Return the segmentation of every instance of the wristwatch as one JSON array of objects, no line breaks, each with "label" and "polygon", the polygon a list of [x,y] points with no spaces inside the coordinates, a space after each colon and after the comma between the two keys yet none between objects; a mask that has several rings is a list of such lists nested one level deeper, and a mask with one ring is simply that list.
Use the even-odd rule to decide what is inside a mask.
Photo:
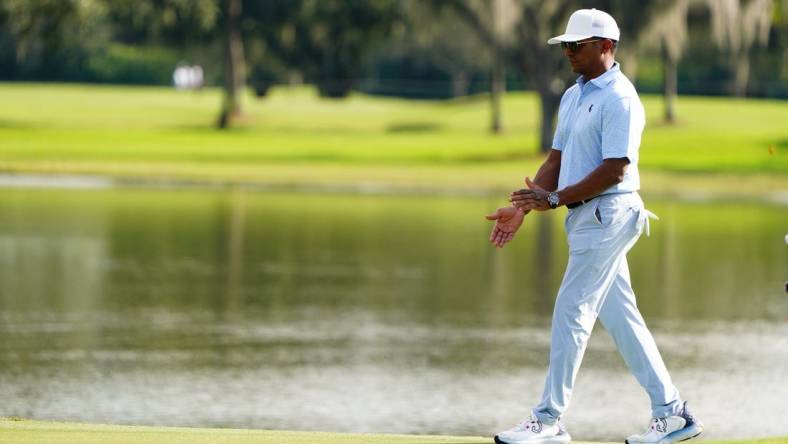
[{"label": "wristwatch", "polygon": [[558,207],[560,201],[559,196],[557,192],[550,192],[547,196],[547,201],[551,209],[554,209]]}]

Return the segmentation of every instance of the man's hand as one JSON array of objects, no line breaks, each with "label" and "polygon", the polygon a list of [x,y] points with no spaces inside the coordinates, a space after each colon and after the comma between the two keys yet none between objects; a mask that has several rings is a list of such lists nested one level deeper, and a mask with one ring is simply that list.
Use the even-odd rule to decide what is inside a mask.
[{"label": "man's hand", "polygon": [[496,222],[493,228],[489,239],[491,243],[497,247],[501,248],[507,243],[513,239],[514,235],[523,222],[526,212],[520,209],[513,207],[503,207],[496,210],[496,212],[486,216],[486,220],[495,220]]},{"label": "man's hand", "polygon": [[547,199],[549,192],[538,185],[531,181],[529,177],[525,177],[525,182],[528,188],[515,191],[511,193],[510,200],[514,206],[525,211],[535,210],[542,211],[550,209]]}]

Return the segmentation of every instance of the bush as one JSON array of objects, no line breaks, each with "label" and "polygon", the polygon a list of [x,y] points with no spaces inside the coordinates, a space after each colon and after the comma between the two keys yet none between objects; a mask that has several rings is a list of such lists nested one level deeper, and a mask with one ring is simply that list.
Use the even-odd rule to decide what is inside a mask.
[{"label": "bush", "polygon": [[173,51],[165,49],[152,47],[136,47],[113,43],[91,55],[86,66],[85,80],[104,83],[160,85],[167,85],[172,83],[172,73],[179,61],[178,55]]}]

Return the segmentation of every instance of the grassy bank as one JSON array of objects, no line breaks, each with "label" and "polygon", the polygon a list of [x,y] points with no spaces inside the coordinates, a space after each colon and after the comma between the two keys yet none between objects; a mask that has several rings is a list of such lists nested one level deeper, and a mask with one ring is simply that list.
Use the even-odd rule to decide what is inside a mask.
[{"label": "grassy bank", "polygon": [[[181,443],[198,444],[286,444],[290,443],[337,444],[479,444],[493,442],[489,437],[426,436],[410,435],[352,434],[228,429],[151,427],[102,425],[6,419],[0,418],[0,442],[11,444],[31,444],[36,443],[59,444],[89,444],[94,443],[111,444],[115,443],[134,444],[177,444]],[[707,444],[784,444],[788,441],[787,437],[754,440],[702,441]],[[579,441],[572,441],[576,444],[585,444]]]},{"label": "grassy bank", "polygon": [[[506,133],[496,137],[487,132],[489,108],[485,97],[446,101],[411,101],[357,95],[342,101],[317,98],[310,88],[278,88],[262,101],[247,97],[243,124],[229,131],[217,131],[213,127],[220,101],[219,91],[179,92],[166,88],[3,83],[0,92],[0,171],[18,173],[97,174],[128,178],[244,183],[290,187],[316,186],[371,187],[379,186],[403,189],[508,190],[539,165],[541,157],[537,151],[538,102],[532,93],[510,93],[503,102]],[[788,120],[788,103],[780,101],[682,97],[679,102],[679,124],[670,127],[660,123],[661,99],[656,96],[644,96],[649,122],[641,148],[641,166],[646,192],[678,192],[690,186],[718,193],[751,194],[765,190],[788,189],[788,131],[783,123]]]}]

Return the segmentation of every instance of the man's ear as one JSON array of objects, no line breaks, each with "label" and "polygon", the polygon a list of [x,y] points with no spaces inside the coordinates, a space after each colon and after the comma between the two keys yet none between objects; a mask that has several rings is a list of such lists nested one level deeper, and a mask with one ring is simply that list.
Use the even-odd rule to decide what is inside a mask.
[{"label": "man's ear", "polygon": [[613,45],[612,41],[608,39],[605,39],[601,41],[603,51],[601,52],[608,52],[612,53],[613,51]]}]

